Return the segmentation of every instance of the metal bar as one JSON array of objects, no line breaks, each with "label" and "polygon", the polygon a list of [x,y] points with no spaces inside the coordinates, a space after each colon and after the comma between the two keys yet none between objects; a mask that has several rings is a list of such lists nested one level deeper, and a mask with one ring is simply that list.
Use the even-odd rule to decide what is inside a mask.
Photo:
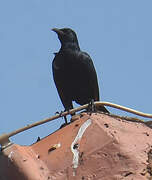
[{"label": "metal bar", "polygon": [[[89,104],[85,104],[87,105],[83,105],[77,108],[75,108],[65,112],[63,112],[60,114],[58,114],[56,115],[42,120],[31,124],[24,127],[11,132],[6,134],[2,134],[0,137],[0,144],[4,144],[5,141],[5,145],[7,141],[10,142],[9,139],[9,137],[13,136],[19,133],[32,128],[33,127],[46,123],[50,121],[52,121],[58,118],[65,116],[69,114],[73,114],[72,113],[80,111],[87,108]],[[112,107],[118,109],[134,114],[136,114],[136,115],[148,118],[152,118],[152,114],[149,114],[134,110],[134,109],[129,108],[116,104],[115,104],[108,102],[94,102],[95,106],[100,106],[102,105]]]}]

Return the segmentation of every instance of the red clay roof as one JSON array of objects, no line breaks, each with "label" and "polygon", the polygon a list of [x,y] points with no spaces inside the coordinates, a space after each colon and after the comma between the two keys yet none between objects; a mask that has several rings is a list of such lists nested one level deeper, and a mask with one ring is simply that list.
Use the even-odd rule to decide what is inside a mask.
[{"label": "red clay roof", "polygon": [[130,179],[139,180],[146,179],[146,176],[150,176],[148,170],[147,170],[150,163],[150,159],[147,163],[149,153],[152,146],[152,130],[142,123],[131,122],[118,118],[114,118],[107,115],[93,113],[91,116],[83,113],[83,116],[72,123],[45,138],[30,146],[22,146],[15,144],[12,145],[3,150],[0,156],[0,180],[50,180],[99,180],[101,179],[106,180],[121,179],[132,180]]}]

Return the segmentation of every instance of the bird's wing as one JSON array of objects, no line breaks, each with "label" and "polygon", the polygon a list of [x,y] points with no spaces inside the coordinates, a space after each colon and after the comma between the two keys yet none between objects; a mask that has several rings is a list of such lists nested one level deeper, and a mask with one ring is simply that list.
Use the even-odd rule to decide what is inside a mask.
[{"label": "bird's wing", "polygon": [[[89,91],[91,95],[93,100],[98,101],[99,101],[99,90],[97,76],[95,68],[93,64],[93,62],[91,58],[88,54],[84,52],[80,52],[79,55],[78,59],[81,59],[82,67],[84,68],[82,68],[87,77],[89,77],[85,79],[87,80],[88,79],[89,83],[88,82],[88,87],[91,89],[87,91]],[[107,113],[109,113],[109,111],[103,106],[99,106],[97,109],[97,110]]]},{"label": "bird's wing", "polygon": [[99,90],[97,76],[95,68],[93,62],[91,58],[86,52],[82,52],[80,51],[78,58],[79,59],[81,59],[82,69],[85,76],[87,77],[86,80],[88,80],[88,87],[90,88],[89,92],[90,91],[92,95],[92,97],[95,101],[99,101]]},{"label": "bird's wing", "polygon": [[54,81],[60,98],[65,109],[66,110],[72,109],[73,108],[71,96],[70,98],[67,88],[66,82],[65,78],[66,79],[63,67],[64,67],[64,56],[61,55],[63,54],[56,54],[54,59],[52,63],[52,69]]}]

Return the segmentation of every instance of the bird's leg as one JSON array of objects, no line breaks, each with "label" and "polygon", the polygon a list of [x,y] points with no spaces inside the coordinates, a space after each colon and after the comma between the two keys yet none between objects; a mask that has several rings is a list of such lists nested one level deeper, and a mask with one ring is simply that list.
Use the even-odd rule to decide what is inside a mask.
[{"label": "bird's leg", "polygon": [[87,111],[89,111],[91,114],[91,112],[95,112],[96,111],[96,107],[94,103],[94,100],[92,98],[88,106]]},{"label": "bird's leg", "polygon": [[[68,124],[67,118],[68,117],[64,116],[65,124]],[[70,115],[70,109],[67,109],[67,111]],[[71,116],[75,115],[75,113],[72,113]],[[65,109],[65,111],[66,111],[66,110]]]},{"label": "bird's leg", "polygon": [[[65,123],[61,125],[60,129],[64,127],[69,124],[67,120],[67,118],[68,117],[64,116]],[[65,108],[64,113],[66,110]],[[69,111],[68,109],[67,111]],[[61,115],[62,117],[62,114]]]},{"label": "bird's leg", "polygon": [[67,118],[68,117],[64,116],[65,124],[68,124]]}]

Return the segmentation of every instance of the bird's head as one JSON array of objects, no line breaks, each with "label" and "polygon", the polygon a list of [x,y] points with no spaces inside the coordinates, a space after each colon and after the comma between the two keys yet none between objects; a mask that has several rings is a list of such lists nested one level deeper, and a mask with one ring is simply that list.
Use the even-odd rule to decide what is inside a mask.
[{"label": "bird's head", "polygon": [[77,38],[76,34],[72,29],[68,28],[64,28],[60,29],[56,28],[53,28],[52,30],[57,33],[59,39],[61,43],[61,45],[65,45],[67,43],[76,43],[79,47]]}]

